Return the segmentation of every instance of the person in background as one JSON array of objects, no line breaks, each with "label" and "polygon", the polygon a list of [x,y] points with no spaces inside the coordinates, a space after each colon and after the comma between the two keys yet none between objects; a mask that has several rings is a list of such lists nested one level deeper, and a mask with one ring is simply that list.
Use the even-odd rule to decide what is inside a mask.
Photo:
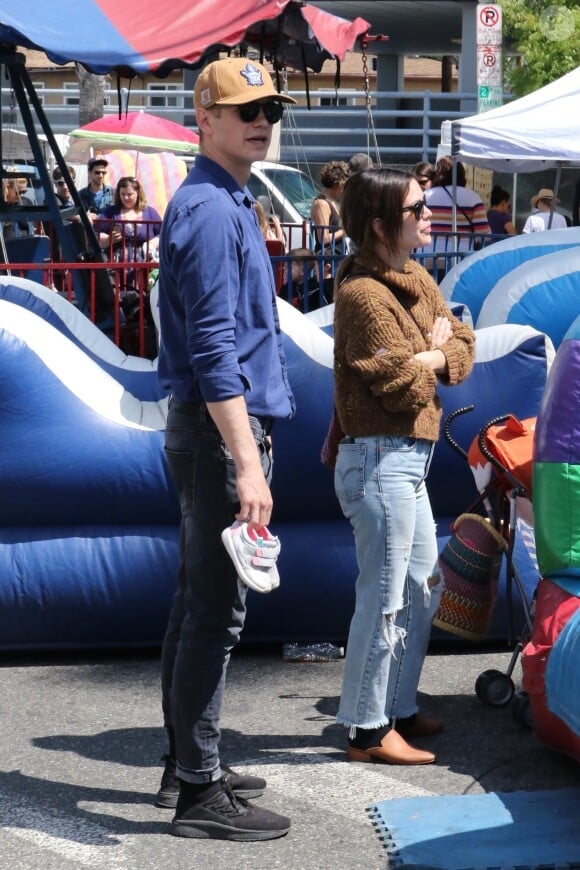
[{"label": "person in background", "polygon": [[[530,203],[533,210],[532,214],[528,216],[522,230],[523,235],[535,232],[541,232],[550,229],[564,229],[568,226],[565,217],[561,214],[552,209],[554,200],[554,194],[552,190],[543,188],[535,195],[531,198]],[[560,202],[556,198],[556,204]]]},{"label": "person in background", "polygon": [[284,252],[286,249],[286,241],[279,217],[269,210],[268,213],[261,201],[257,199],[254,204],[256,215],[264,240],[280,241],[284,246]]},{"label": "person in background", "polygon": [[147,204],[146,194],[139,180],[132,176],[124,176],[118,180],[114,194],[114,202],[103,210],[94,226],[100,234],[100,243],[102,247],[112,246],[112,259],[116,261],[142,261],[157,258],[162,217],[155,208]]},{"label": "person in background", "polygon": [[373,168],[374,164],[373,160],[371,159],[369,155],[363,152],[358,152],[351,156],[348,162],[349,169],[352,175],[353,173],[369,168]]},{"label": "person in background", "polygon": [[86,211],[89,218],[92,221],[109,206],[113,204],[114,200],[114,191],[112,187],[104,182],[107,174],[108,161],[102,157],[92,157],[87,164],[88,178],[89,184],[78,191],[81,202]]},{"label": "person in background", "polygon": [[[57,202],[59,209],[72,208],[74,204],[70,191],[61,169],[57,165],[52,172],[52,177]],[[86,243],[85,234],[80,222],[78,214],[67,219],[64,223],[71,235],[78,253],[86,249]],[[50,224],[50,233],[52,240],[52,256],[55,262],[63,261],[63,254],[52,224]],[[56,269],[54,273],[55,288],[60,291],[66,290],[66,275],[60,270]],[[70,164],[67,168],[73,182],[76,182],[76,171]]]},{"label": "person in background", "polygon": [[281,120],[284,104],[296,101],[276,91],[269,72],[258,62],[234,57],[212,62],[199,73],[193,93],[201,149],[189,174],[167,206],[161,233],[159,283],[160,344],[158,370],[161,387],[170,393],[165,440],[166,457],[182,510],[178,584],[162,649],[162,699],[169,749],[156,805],[176,808],[171,831],[176,836],[253,841],[268,840],[286,835],[291,819],[245,800],[263,794],[266,780],[227,769],[220,757],[220,715],[230,654],[240,638],[245,619],[247,590],[222,543],[222,532],[236,520],[248,523],[251,532],[269,524],[273,507],[270,481],[272,470],[271,432],[276,420],[292,418],[296,404],[289,384],[276,305],[274,277],[247,186],[253,162],[266,159],[274,124]]},{"label": "person in background", "polygon": [[34,191],[29,186],[28,178],[24,176],[19,176],[16,180],[17,185],[20,197],[20,201],[21,205],[35,205],[35,198]]},{"label": "person in background", "polygon": [[[56,167],[53,171],[52,176],[59,208],[65,208],[74,206],[74,202],[71,196],[70,191],[60,168]],[[68,166],[68,171],[74,183],[76,180],[76,173],[73,166]]]},{"label": "person in background", "polygon": [[311,219],[315,235],[315,251],[331,255],[342,255],[345,251],[345,234],[340,222],[339,204],[345,184],[351,174],[348,164],[340,161],[331,161],[323,166],[320,174],[321,192],[313,201],[311,208]]},{"label": "person in background", "polygon": [[488,221],[492,235],[499,238],[511,235],[517,235],[516,230],[512,220],[510,195],[508,191],[503,188],[499,185],[495,185],[492,190],[490,197],[490,208],[487,212]]},{"label": "person in background", "polygon": [[441,404],[437,391],[439,383],[451,386],[465,380],[473,365],[475,333],[452,315],[432,277],[410,255],[412,250],[429,243],[431,214],[418,181],[411,173],[385,169],[373,169],[354,174],[346,185],[341,205],[342,224],[358,251],[342,260],[335,281],[334,346],[335,407],[344,436],[338,447],[334,480],[337,497],[354,533],[358,570],[355,609],[349,630],[341,696],[337,720],[348,729],[347,760],[409,765],[433,763],[435,755],[406,741],[433,736],[443,729],[443,722],[418,710],[417,691],[432,624],[442,590],[435,526],[425,481],[440,428]]},{"label": "person in background", "polygon": [[[21,220],[16,221],[8,220],[1,220],[2,233],[5,240],[9,240],[26,236],[32,236],[35,232],[33,221]],[[4,178],[2,184],[3,201],[6,205],[20,207],[24,205],[31,205],[30,200],[23,201],[20,191],[20,186],[17,178]]]},{"label": "person in background", "polygon": [[431,188],[434,174],[434,168],[432,164],[428,162],[419,162],[414,166],[412,171],[420,186],[423,190],[427,190]]},{"label": "person in background", "polygon": [[[305,248],[295,248],[290,251],[291,263],[290,279],[280,288],[279,295],[304,312],[313,311],[328,303],[329,299],[332,299],[333,279],[329,274],[324,278],[321,285],[319,275],[320,259],[312,250]],[[325,264],[328,271],[330,270],[330,264]]]},{"label": "person in background", "polygon": [[432,244],[423,249],[423,253],[434,250],[447,252],[455,250],[450,235],[453,231],[453,219],[455,215],[458,238],[457,249],[463,253],[482,247],[481,235],[491,235],[485,207],[478,193],[466,186],[465,168],[461,162],[457,162],[457,184],[454,197],[452,174],[453,160],[449,157],[443,157],[437,162],[431,187],[425,191],[425,201],[431,213],[431,231],[434,238]]}]

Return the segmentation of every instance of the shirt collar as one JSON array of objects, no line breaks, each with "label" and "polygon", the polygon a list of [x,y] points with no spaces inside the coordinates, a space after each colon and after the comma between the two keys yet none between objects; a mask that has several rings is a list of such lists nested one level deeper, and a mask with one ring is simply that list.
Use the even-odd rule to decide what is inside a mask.
[{"label": "shirt collar", "polygon": [[254,198],[247,187],[241,189],[233,177],[221,166],[210,158],[205,155],[197,153],[195,160],[195,168],[210,176],[217,183],[228,191],[234,200],[240,205],[245,204],[248,208],[253,204]]}]

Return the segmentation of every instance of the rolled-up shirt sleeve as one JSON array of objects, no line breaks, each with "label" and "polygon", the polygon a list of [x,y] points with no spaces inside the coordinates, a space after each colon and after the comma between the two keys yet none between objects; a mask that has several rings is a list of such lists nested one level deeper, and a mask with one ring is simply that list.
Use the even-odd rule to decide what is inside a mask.
[{"label": "rolled-up shirt sleeve", "polygon": [[204,401],[217,401],[244,394],[250,386],[241,371],[236,344],[236,312],[239,299],[242,250],[241,228],[221,209],[215,200],[209,200],[187,209],[187,213],[180,215],[172,229],[172,260],[175,273],[179,275],[178,288],[185,316],[187,349],[189,363],[197,378]]},{"label": "rolled-up shirt sleeve", "polygon": [[287,418],[293,414],[294,400],[288,381],[277,313],[274,279],[269,256],[258,224],[249,191],[240,188],[229,174],[206,157],[197,155],[195,166],[168,206],[160,235],[159,307],[160,339],[158,370],[160,384],[179,401],[218,402],[243,395],[250,414]]}]

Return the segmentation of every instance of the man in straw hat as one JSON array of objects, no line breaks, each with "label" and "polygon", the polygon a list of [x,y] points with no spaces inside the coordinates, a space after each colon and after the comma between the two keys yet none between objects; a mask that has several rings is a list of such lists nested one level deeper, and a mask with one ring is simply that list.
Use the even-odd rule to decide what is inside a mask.
[{"label": "man in straw hat", "polygon": [[[246,801],[265,790],[265,779],[236,773],[222,763],[219,754],[219,721],[229,656],[240,637],[245,618],[248,575],[259,570],[252,564],[234,566],[221,540],[236,518],[249,535],[266,532],[272,514],[270,433],[275,420],[291,418],[295,407],[287,375],[276,306],[273,274],[247,186],[253,161],[265,159],[275,123],[281,120],[284,104],[296,101],[276,91],[268,71],[261,64],[242,57],[211,62],[197,77],[193,99],[200,136],[200,151],[190,173],[167,207],[160,238],[159,314],[160,327],[159,379],[170,395],[165,444],[169,468],[179,496],[182,515],[178,585],[162,651],[163,714],[170,749],[156,805],[177,808],[171,830],[177,836],[249,841],[274,839],[289,832],[290,819]],[[267,570],[261,576],[267,592],[278,584],[277,572]]]},{"label": "man in straw hat", "polygon": [[[522,231],[524,234],[544,231],[550,229],[559,229],[566,228],[567,224],[563,215],[553,210],[554,200],[554,194],[552,190],[543,188],[535,195],[530,200],[532,208],[536,210],[527,218]],[[560,201],[556,199],[556,204]]]}]

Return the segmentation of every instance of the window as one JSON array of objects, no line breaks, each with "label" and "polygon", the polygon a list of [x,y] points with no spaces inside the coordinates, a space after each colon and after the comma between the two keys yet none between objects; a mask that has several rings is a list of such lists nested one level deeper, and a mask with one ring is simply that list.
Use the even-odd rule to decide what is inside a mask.
[{"label": "window", "polygon": [[148,108],[182,108],[184,103],[182,94],[178,96],[170,93],[183,90],[182,86],[177,84],[147,84],[148,96]]},{"label": "window", "polygon": [[63,85],[64,96],[63,97],[63,104],[66,106],[78,106],[80,101],[78,84],[75,82],[65,82]]},{"label": "window", "polygon": [[325,89],[322,89],[318,92],[322,95],[319,98],[319,106],[344,106],[348,105],[348,101],[346,97],[337,96],[336,91],[332,90],[328,90],[328,95],[323,95]]}]

